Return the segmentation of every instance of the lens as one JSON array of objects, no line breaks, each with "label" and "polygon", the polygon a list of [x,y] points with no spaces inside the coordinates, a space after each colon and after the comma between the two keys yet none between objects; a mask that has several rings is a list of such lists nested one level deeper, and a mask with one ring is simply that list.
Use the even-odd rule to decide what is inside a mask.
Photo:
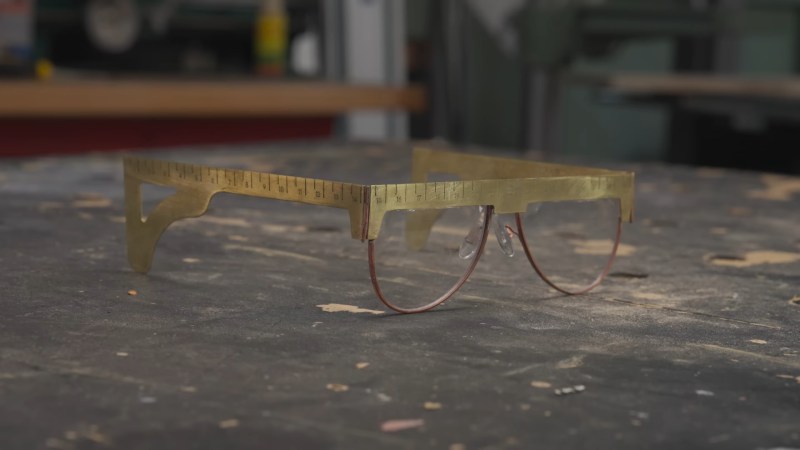
[{"label": "lens", "polygon": [[487,224],[492,211],[483,207],[459,207],[436,210],[408,210],[386,212],[377,240],[370,242],[370,267],[373,284],[379,297],[388,307],[400,312],[419,312],[432,308],[449,298],[465,281],[476,265],[487,237]]},{"label": "lens", "polygon": [[517,215],[517,226],[520,239],[529,260],[538,274],[552,287],[564,293],[575,294],[586,292],[599,284],[608,272],[615,257],[619,241],[620,221],[620,208],[618,200],[604,199],[600,200],[535,203],[529,205],[526,213]]}]

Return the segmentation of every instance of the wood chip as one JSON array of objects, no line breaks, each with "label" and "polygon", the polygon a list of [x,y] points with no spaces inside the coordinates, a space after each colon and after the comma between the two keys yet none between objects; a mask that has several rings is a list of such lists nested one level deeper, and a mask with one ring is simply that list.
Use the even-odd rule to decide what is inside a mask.
[{"label": "wood chip", "polygon": [[320,308],[325,312],[335,313],[336,312],[363,313],[378,315],[385,313],[383,311],[367,309],[358,307],[353,305],[339,304],[333,304],[315,305]]},{"label": "wood chip", "polygon": [[530,385],[535,388],[544,389],[548,389],[552,387],[551,383],[544,381],[537,381],[535,380],[530,382]]},{"label": "wood chip", "polygon": [[438,402],[434,402],[428,401],[423,404],[423,409],[431,411],[438,410],[442,409],[442,404]]},{"label": "wood chip", "polygon": [[578,355],[559,361],[556,365],[556,369],[570,369],[579,367],[583,365],[584,355]]},{"label": "wood chip", "polygon": [[381,427],[381,431],[386,432],[396,432],[405,430],[410,429],[418,428],[424,426],[424,419],[400,419],[398,420],[390,420],[382,423]]},{"label": "wood chip", "polygon": [[39,203],[37,208],[39,212],[46,212],[51,210],[60,209],[64,207],[64,204],[59,202],[55,202],[47,201],[48,202],[43,202]]},{"label": "wood chip", "polygon": [[243,228],[247,228],[252,226],[250,222],[242,218],[226,217],[207,216],[204,216],[194,219],[195,222],[204,222],[218,225],[227,226],[239,227]]},{"label": "wood chip", "polygon": [[223,429],[229,429],[239,427],[240,423],[238,419],[229,419],[219,422],[219,427]]},{"label": "wood chip", "polygon": [[645,292],[634,292],[630,294],[635,298],[639,299],[656,301],[661,300],[667,300],[668,296],[662,294]]},{"label": "wood chip", "polygon": [[[571,240],[570,243],[575,247],[573,251],[577,254],[586,255],[598,255],[602,256],[609,255],[613,249],[614,245],[614,242],[610,240]],[[617,256],[630,256],[636,252],[636,247],[626,244],[619,244],[617,247]]]},{"label": "wood chip", "polygon": [[58,449],[62,449],[66,447],[66,444],[62,441],[56,438],[48,438],[45,442],[45,447],[50,448]]},{"label": "wood chip", "polygon": [[756,344],[762,345],[767,344],[767,342],[766,340],[756,339],[751,339],[749,342]]},{"label": "wood chip", "polygon": [[369,366],[371,364],[367,362],[359,362],[356,364],[356,368],[359,369],[363,369]]},{"label": "wood chip", "polygon": [[585,391],[586,387],[583,385],[576,385],[574,386],[555,389],[554,393],[559,396],[565,395],[576,394]]},{"label": "wood chip", "polygon": [[130,355],[126,352],[116,352],[116,355],[122,357],[126,357]]},{"label": "wood chip", "polygon": [[794,194],[800,193],[800,180],[795,177],[789,177],[774,175],[764,175],[762,179],[766,186],[762,189],[749,191],[746,195],[750,198],[777,201],[790,201]]},{"label": "wood chip", "polygon": [[742,207],[733,207],[728,210],[728,211],[730,215],[739,217],[752,216],[753,214],[752,210],[748,208]]},{"label": "wood chip", "polygon": [[72,206],[76,208],[106,208],[110,207],[112,203],[110,199],[86,199],[84,200],[77,200],[72,202]]},{"label": "wood chip", "polygon": [[737,255],[732,257],[726,256],[712,255],[706,258],[710,263],[719,266],[742,268],[760,265],[771,264],[788,264],[800,261],[800,253],[777,251],[749,251],[741,255]]},{"label": "wood chip", "polygon": [[784,374],[780,374],[775,376],[782,379],[792,380],[796,381],[799,385],[800,383],[800,376],[788,375]]},{"label": "wood chip", "polygon": [[349,390],[349,386],[342,384],[332,383],[330,383],[326,385],[326,389],[336,392],[345,392]]},{"label": "wood chip", "polygon": [[135,290],[132,289],[126,292],[130,296],[137,296],[138,294],[139,293]]}]

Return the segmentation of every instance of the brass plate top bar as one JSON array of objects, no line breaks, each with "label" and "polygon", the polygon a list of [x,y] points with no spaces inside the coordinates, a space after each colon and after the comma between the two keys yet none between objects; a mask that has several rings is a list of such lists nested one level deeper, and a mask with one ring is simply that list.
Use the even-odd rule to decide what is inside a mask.
[{"label": "brass plate top bar", "polygon": [[[147,271],[156,244],[163,231],[175,220],[204,214],[213,195],[221,192],[347,209],[350,215],[351,237],[362,240],[377,239],[385,213],[396,210],[436,210],[464,206],[491,205],[497,213],[523,213],[530,203],[541,202],[619,199],[621,220],[633,221],[634,173],[564,165],[417,148],[412,153],[412,183],[366,185],[236,169],[230,169],[133,157],[124,158],[127,236],[131,263],[140,270]],[[162,201],[147,219],[142,218],[140,186],[142,182],[177,188],[176,194]],[[447,173],[455,176],[458,181],[428,182],[430,173]]]}]

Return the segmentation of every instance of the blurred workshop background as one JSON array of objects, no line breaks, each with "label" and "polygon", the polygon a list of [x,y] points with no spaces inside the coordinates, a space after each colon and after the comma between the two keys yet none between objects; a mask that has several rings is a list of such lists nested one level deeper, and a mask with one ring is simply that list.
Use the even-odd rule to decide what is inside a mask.
[{"label": "blurred workshop background", "polygon": [[329,138],[360,140],[444,139],[458,145],[510,149],[547,158],[632,161],[661,161],[800,174],[800,10],[800,0],[101,0],[0,0],[0,155],[28,155],[253,141]]}]

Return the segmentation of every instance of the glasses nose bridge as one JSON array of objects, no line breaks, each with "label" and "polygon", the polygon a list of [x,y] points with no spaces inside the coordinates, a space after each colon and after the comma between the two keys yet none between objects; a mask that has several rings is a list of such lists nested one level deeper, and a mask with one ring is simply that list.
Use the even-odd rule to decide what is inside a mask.
[{"label": "glasses nose bridge", "polygon": [[508,223],[514,223],[513,214],[500,214],[494,213],[490,219],[493,222],[488,225],[493,228],[496,240],[501,251],[508,257],[513,257],[515,252],[512,238],[515,233],[512,226]]},{"label": "glasses nose bridge", "polygon": [[459,256],[463,259],[467,259],[475,256],[480,243],[478,238],[483,235],[484,227],[488,227],[493,228],[496,242],[505,256],[514,257],[513,235],[516,234],[513,227],[508,224],[513,222],[513,215],[509,214],[495,215],[491,206],[478,206],[479,215],[477,219],[464,238],[459,249]]}]

